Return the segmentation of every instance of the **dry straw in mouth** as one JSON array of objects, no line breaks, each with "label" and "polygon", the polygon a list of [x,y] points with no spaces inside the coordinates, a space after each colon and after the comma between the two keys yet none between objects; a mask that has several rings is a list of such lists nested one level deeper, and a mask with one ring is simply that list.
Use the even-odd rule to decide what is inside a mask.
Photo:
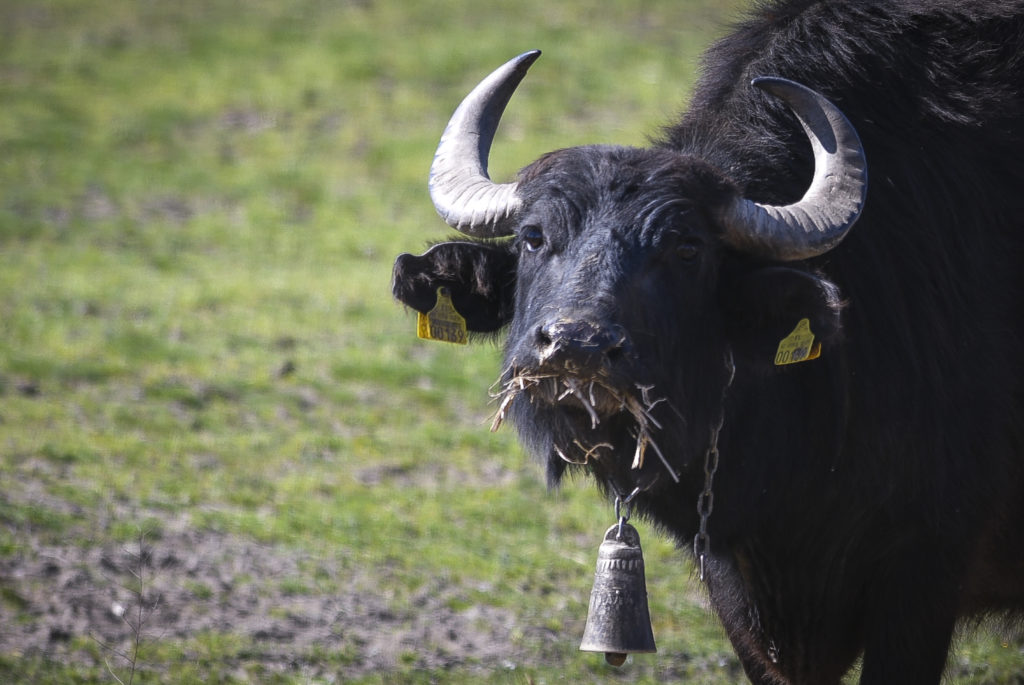
[{"label": "dry straw in mouth", "polygon": [[[574,377],[551,374],[517,373],[502,383],[499,379],[500,389],[491,396],[500,401],[491,426],[491,432],[497,431],[505,420],[509,405],[520,394],[547,382],[551,385],[557,403],[572,395],[589,415],[592,429],[597,429],[601,419],[596,407],[595,386],[619,404],[619,410],[628,412],[636,422],[636,446],[631,469],[642,469],[648,448],[652,449],[674,480],[678,482],[678,476],[653,438],[651,429],[662,429],[661,425],[651,414],[651,409],[667,399],[663,398],[652,399],[650,393],[654,386],[635,385],[638,394],[633,392],[623,393],[618,388],[608,385],[599,378],[587,380]],[[569,459],[559,446],[554,446],[558,456],[569,463],[586,464],[592,456],[598,458],[596,453],[599,448],[612,446],[605,442],[587,448],[578,440],[574,440],[574,444],[584,453],[582,462]]]}]

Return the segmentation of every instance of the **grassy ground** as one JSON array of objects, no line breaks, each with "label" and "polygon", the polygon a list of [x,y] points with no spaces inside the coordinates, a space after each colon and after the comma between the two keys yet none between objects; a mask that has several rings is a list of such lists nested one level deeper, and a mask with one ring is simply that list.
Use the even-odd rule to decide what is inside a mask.
[{"label": "grassy ground", "polygon": [[[513,55],[536,46],[546,51],[510,107],[492,159],[492,173],[504,177],[545,149],[587,142],[639,144],[684,103],[700,51],[732,15],[734,3],[630,0],[610,7],[586,2],[271,2],[9,0],[0,6],[0,530],[0,681],[9,682],[648,682],[735,683],[739,668],[679,553],[641,524],[659,655],[635,658],[620,672],[575,651],[583,627],[597,544],[613,515],[583,482],[549,494],[506,430],[490,435],[487,388],[499,372],[496,346],[458,348],[416,340],[413,318],[389,299],[390,265],[395,255],[447,234],[426,198],[424,173],[451,108],[482,75]],[[1021,683],[1021,647],[990,632],[964,644],[955,658],[956,683]]]}]

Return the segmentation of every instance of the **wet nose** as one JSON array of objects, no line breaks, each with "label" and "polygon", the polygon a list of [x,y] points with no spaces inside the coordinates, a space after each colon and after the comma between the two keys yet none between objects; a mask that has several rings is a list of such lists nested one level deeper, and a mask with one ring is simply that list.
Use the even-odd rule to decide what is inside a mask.
[{"label": "wet nose", "polygon": [[575,372],[596,371],[614,363],[629,346],[628,335],[622,327],[615,325],[601,325],[586,321],[558,319],[538,326],[535,332],[535,345],[541,367],[553,370]]}]

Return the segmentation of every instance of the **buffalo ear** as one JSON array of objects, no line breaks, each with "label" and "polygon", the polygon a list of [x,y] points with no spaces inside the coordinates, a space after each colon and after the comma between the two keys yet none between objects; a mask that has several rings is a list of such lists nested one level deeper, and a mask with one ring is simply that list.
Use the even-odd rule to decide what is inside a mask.
[{"label": "buffalo ear", "polygon": [[466,320],[468,330],[476,332],[495,332],[509,323],[512,317],[516,263],[515,256],[506,245],[477,242],[447,242],[437,244],[421,255],[401,254],[396,260],[393,271],[393,295],[399,301],[421,313],[428,313],[436,304],[438,287],[446,287],[450,293],[454,307]]},{"label": "buffalo ear", "polygon": [[771,266],[754,269],[735,276],[724,290],[722,302],[726,320],[726,327],[736,353],[750,360],[763,360],[767,366],[772,366],[781,341],[791,334],[802,319],[808,319],[816,343],[821,343],[826,354],[830,345],[838,341],[841,335],[841,312],[843,307],[838,286],[821,275],[791,267]]}]

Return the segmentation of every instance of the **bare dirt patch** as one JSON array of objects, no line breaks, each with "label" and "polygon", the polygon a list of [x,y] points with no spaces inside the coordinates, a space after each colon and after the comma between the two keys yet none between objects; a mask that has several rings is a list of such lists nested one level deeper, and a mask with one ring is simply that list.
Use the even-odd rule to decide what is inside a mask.
[{"label": "bare dirt patch", "polygon": [[286,547],[269,546],[221,532],[193,530],[182,519],[165,521],[160,531],[124,544],[107,543],[90,546],[46,544],[30,534],[18,554],[0,558],[0,653],[59,660],[118,671],[127,667],[125,658],[139,641],[139,667],[160,672],[162,665],[147,660],[148,645],[176,641],[187,654],[204,634],[232,635],[244,646],[234,667],[242,674],[255,665],[262,672],[294,672],[309,677],[343,681],[369,673],[415,668],[447,668],[477,664],[485,671],[512,667],[525,656],[512,634],[517,621],[511,610],[477,605],[464,608],[452,600],[464,590],[437,578],[402,596],[388,590],[380,570],[342,558],[314,558]]}]

